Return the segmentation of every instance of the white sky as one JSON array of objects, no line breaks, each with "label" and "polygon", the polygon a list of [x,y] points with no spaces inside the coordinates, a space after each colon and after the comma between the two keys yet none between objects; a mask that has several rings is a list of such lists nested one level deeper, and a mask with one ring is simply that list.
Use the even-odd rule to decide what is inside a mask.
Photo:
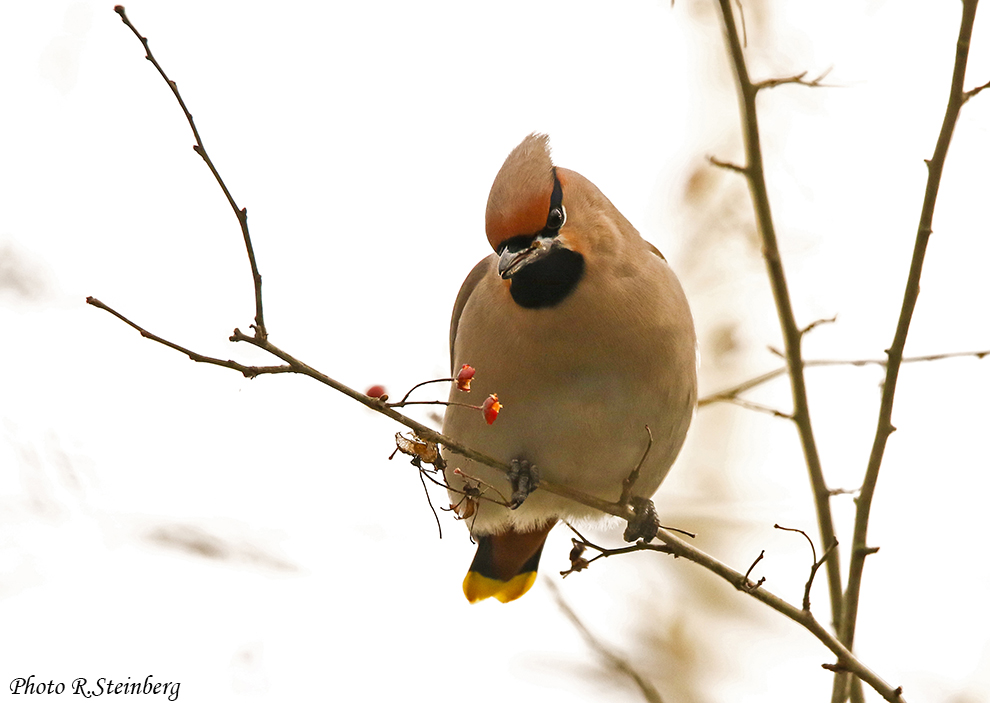
[{"label": "white sky", "polygon": [[[626,681],[598,677],[600,663],[558,611],[545,583],[513,605],[465,603],[459,585],[473,552],[461,526],[442,516],[442,542],[411,467],[387,458],[398,427],[313,383],[283,376],[247,381],[231,371],[193,364],[82,302],[93,295],[155,332],[203,353],[262,364],[266,357],[225,340],[253,316],[250,278],[235,218],[199,157],[180,110],[109,3],[52,1],[1,4],[0,275],[15,267],[30,293],[0,287],[0,691],[15,677],[180,681],[185,701],[404,699],[419,694],[487,701],[640,700]],[[448,312],[462,278],[486,250],[482,217],[490,183],[507,152],[531,130],[550,133],[556,162],[586,174],[668,257],[684,282],[702,333],[702,392],[710,392],[774,367],[779,337],[764,275],[748,241],[749,206],[724,209],[741,184],[703,166],[707,154],[739,159],[737,114],[719,27],[707,1],[659,2],[348,3],[135,2],[127,11],[182,92],[209,151],[249,219],[265,285],[266,317],[273,342],[356,389],[383,382],[393,394],[446,372]],[[958,2],[776,3],[772,22],[749,16],[751,70],[756,77],[831,70],[828,90],[778,89],[760,100],[774,210],[799,322],[839,315],[808,338],[808,358],[879,358],[892,337],[932,149],[943,112],[957,32]],[[869,537],[881,550],[867,565],[857,644],[862,659],[914,701],[977,701],[990,699],[990,568],[981,551],[987,526],[989,362],[971,358],[905,367]],[[592,629],[647,672],[686,670],[700,681],[688,699],[673,678],[653,678],[666,700],[825,700],[829,653],[802,631],[688,564],[636,554],[560,582],[562,593]],[[681,460],[656,499],[666,523],[700,531],[699,544],[742,571],[765,548],[761,572],[773,592],[799,603],[809,558],[804,540],[772,530],[773,522],[815,529],[795,435],[785,422],[735,408],[702,410]],[[988,349],[990,91],[965,106],[947,166],[908,354]],[[814,419],[830,485],[855,488],[866,462],[876,416],[878,369],[810,370]],[[990,81],[990,36],[984,10],[977,20],[967,87]],[[565,568],[568,536],[558,529],[544,554],[544,575]],[[180,536],[198,536],[227,556],[214,560],[173,548]],[[643,648],[643,633],[687,652],[667,663]],[[702,168],[712,189],[693,204],[683,197],[689,175]],[[778,381],[751,397],[787,410],[787,386]],[[853,501],[835,499],[840,539],[847,546]],[[718,357],[715,330],[732,327],[737,351]],[[827,597],[819,581],[813,603],[824,621]]]}]

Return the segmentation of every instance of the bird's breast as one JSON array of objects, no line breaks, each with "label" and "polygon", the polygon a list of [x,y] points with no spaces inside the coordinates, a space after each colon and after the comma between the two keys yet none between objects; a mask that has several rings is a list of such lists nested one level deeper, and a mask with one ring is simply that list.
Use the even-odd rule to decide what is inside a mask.
[{"label": "bird's breast", "polygon": [[454,343],[455,368],[468,363],[477,369],[471,392],[480,398],[496,392],[504,409],[492,427],[454,407],[448,410],[444,430],[481,451],[503,459],[524,458],[540,466],[548,480],[564,482],[590,492],[617,496],[622,479],[636,466],[648,442],[647,425],[658,440],[644,471],[645,489],[654,490],[671,464],[684,437],[694,401],[694,332],[682,293],[674,280],[673,300],[662,300],[664,286],[623,281],[601,287],[590,275],[566,300],[551,309],[528,309],[515,305],[501,281],[486,277],[464,307]]}]

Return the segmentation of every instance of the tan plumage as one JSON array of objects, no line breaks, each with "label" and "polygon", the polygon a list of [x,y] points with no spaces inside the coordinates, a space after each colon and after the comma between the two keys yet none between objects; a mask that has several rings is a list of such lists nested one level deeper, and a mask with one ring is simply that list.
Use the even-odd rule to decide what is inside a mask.
[{"label": "tan plumage", "polygon": [[[522,458],[538,467],[542,477],[612,501],[618,500],[624,480],[640,460],[648,443],[647,424],[655,438],[633,493],[647,499],[655,493],[681,448],[696,402],[696,343],[691,314],[679,283],[660,253],[644,239],[593,184],[576,172],[552,166],[546,135],[530,135],[511,153],[494,181],[486,215],[486,231],[495,252],[481,261],[467,277],[456,299],[450,334],[452,370],[469,363],[477,369],[470,398],[480,398],[495,392],[505,408],[491,427],[477,413],[451,406],[445,414],[443,433],[505,462]],[[480,549],[463,587],[470,601],[492,596],[507,602],[523,594],[531,585],[545,538],[555,520],[601,517],[594,510],[538,489],[514,511],[482,499],[466,522]],[[463,489],[466,480],[452,469],[491,485],[507,498],[512,492],[508,479],[497,471],[448,453],[447,482],[456,489]],[[450,497],[465,515],[465,497],[454,490]],[[466,397],[454,388],[450,400],[463,402]]]}]

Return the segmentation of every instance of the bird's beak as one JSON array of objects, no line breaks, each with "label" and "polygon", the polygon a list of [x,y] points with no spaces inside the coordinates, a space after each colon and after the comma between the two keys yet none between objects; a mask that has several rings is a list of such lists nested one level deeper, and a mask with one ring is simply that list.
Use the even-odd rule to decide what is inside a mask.
[{"label": "bird's beak", "polygon": [[507,249],[499,255],[498,272],[502,279],[510,279],[525,267],[543,258],[552,251],[554,239],[537,237],[528,247],[520,251],[511,251]]}]

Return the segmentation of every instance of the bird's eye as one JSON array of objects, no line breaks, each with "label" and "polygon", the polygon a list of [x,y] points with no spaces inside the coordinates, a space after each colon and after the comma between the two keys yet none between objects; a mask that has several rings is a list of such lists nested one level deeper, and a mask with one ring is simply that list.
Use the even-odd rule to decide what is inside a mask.
[{"label": "bird's eye", "polygon": [[548,216],[546,227],[552,230],[557,230],[561,228],[566,221],[566,213],[563,205],[551,209]]}]

